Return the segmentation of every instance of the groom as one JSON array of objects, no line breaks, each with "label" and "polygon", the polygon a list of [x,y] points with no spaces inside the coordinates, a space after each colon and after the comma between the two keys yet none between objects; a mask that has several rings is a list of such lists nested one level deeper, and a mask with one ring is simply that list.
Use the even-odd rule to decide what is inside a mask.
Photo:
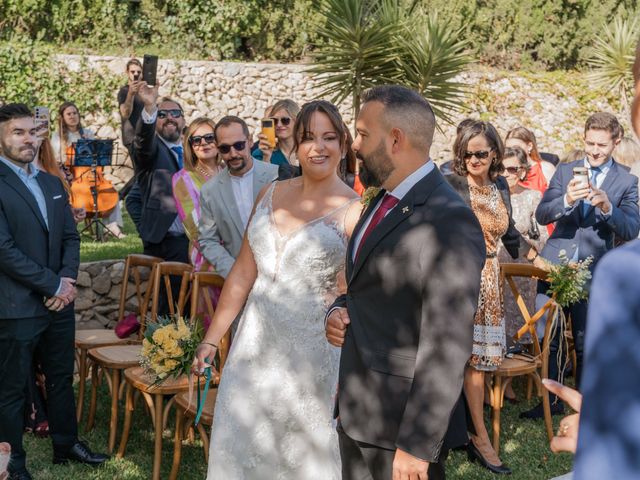
[{"label": "groom", "polygon": [[326,336],[331,344],[342,347],[336,411],[344,480],[445,479],[444,462],[448,448],[466,443],[466,421],[460,398],[465,364],[471,355],[474,313],[478,302],[481,270],[485,260],[485,246],[480,226],[473,213],[447,183],[429,157],[436,119],[428,102],[415,92],[401,86],[383,86],[366,91],[356,124],[357,136],[352,147],[362,162],[361,175],[366,184],[383,187],[381,191],[368,205],[355,228],[347,250],[347,293],[336,299],[327,316]]}]

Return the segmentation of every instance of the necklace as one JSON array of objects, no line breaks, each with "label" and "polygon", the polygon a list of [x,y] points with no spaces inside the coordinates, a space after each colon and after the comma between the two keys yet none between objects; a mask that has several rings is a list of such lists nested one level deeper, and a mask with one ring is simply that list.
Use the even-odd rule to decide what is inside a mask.
[{"label": "necklace", "polygon": [[217,172],[217,167],[215,173],[213,169],[204,168],[201,163],[196,166],[196,170],[208,179]]}]

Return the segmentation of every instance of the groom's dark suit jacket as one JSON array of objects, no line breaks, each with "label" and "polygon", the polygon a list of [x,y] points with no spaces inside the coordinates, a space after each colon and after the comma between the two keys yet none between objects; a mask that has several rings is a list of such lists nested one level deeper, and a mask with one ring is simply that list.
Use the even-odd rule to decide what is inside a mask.
[{"label": "groom's dark suit jacket", "polygon": [[481,272],[485,259],[485,244],[480,226],[474,214],[435,168],[416,184],[397,205],[377,226],[362,245],[354,265],[352,259],[353,241],[384,192],[371,202],[356,227],[347,250],[347,294],[338,298],[333,306],[347,307],[351,321],[342,350],[337,408],[341,425],[347,435],[355,440],[390,449],[399,448],[426,461],[437,462],[450,419],[461,394],[465,364],[471,356],[474,313],[477,307]]}]

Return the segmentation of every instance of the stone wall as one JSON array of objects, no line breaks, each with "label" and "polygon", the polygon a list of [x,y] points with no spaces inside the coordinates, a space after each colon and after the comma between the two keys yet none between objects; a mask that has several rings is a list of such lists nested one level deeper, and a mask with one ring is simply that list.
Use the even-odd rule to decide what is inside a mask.
[{"label": "stone wall", "polygon": [[[78,329],[113,328],[117,321],[120,296],[122,285],[124,266],[124,260],[90,262],[81,264],[77,280],[78,296],[75,302],[76,325]],[[138,312],[138,300],[134,281],[129,281],[127,285],[125,312]],[[140,269],[141,291],[146,291],[149,275],[149,269]]]},{"label": "stone wall", "polygon": [[[455,123],[468,116],[492,121],[503,135],[514,126],[522,124],[533,129],[537,135],[540,150],[561,154],[581,145],[580,136],[587,114],[599,110],[614,111],[626,126],[628,115],[617,112],[608,102],[605,94],[588,94],[584,76],[576,72],[528,74],[500,71],[474,66],[472,71],[459,76],[458,80],[468,87],[467,111],[454,116]],[[292,98],[301,104],[319,96],[317,81],[306,73],[303,65],[160,60],[159,67],[160,94],[174,97],[184,105],[187,121],[200,116],[208,116],[216,120],[227,114],[238,115],[246,120],[252,130],[256,132],[265,108],[279,99]],[[99,137],[113,138],[119,135],[119,113],[115,112],[83,112],[86,125],[96,130]],[[441,124],[432,149],[432,157],[437,160],[448,160],[451,156],[451,147],[455,134],[455,125]],[[106,68],[117,74],[123,74],[123,85],[127,81],[123,73],[127,58],[90,56],[86,58],[87,64],[94,68]],[[118,162],[124,166],[112,168],[117,188],[132,175],[131,162],[123,155]],[[81,69],[81,57],[61,55],[58,59],[72,69]],[[354,126],[348,98],[339,106],[347,124]]]}]

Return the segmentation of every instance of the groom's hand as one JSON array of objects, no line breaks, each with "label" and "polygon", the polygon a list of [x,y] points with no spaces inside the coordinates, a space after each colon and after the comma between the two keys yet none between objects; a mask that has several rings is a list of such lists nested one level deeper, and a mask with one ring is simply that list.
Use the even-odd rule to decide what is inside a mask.
[{"label": "groom's hand", "polygon": [[392,480],[428,480],[428,473],[429,462],[419,459],[400,449],[396,449],[393,464],[393,473]]},{"label": "groom's hand", "polygon": [[327,318],[326,327],[326,338],[331,345],[338,347],[342,347],[346,335],[347,327],[350,321],[346,308],[338,307],[332,311]]}]

